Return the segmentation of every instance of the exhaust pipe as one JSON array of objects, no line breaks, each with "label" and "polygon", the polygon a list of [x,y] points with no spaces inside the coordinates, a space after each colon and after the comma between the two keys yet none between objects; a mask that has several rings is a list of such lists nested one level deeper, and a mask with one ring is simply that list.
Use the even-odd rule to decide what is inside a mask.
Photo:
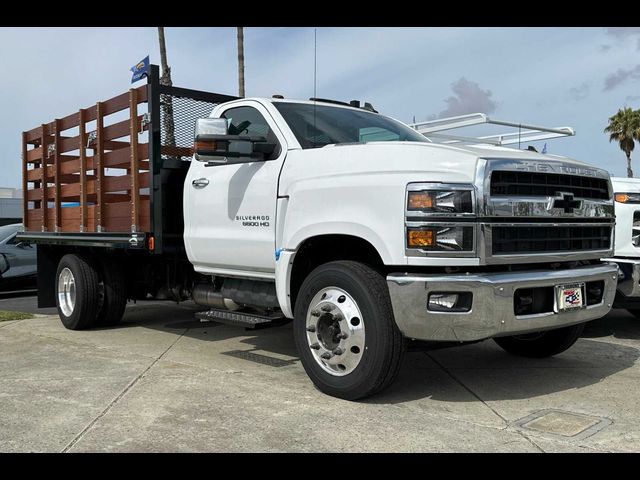
[{"label": "exhaust pipe", "polygon": [[238,304],[232,300],[223,296],[220,292],[213,289],[213,286],[206,284],[200,284],[195,286],[192,292],[192,299],[196,304],[204,306],[234,311],[240,308]]}]

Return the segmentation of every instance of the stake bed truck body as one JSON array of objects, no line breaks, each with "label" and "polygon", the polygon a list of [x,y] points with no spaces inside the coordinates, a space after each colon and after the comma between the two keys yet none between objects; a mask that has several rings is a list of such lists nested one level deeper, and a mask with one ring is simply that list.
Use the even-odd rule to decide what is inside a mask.
[{"label": "stake bed truck body", "polygon": [[372,107],[321,100],[295,101],[279,98],[239,98],[159,85],[157,66],[151,66],[148,84],[23,134],[25,230],[20,239],[38,244],[39,306],[57,306],[63,324],[71,330],[118,323],[128,300],[147,298],[191,299],[204,307],[198,318],[251,328],[277,325],[293,319],[294,337],[302,364],[312,381],[325,393],[347,399],[363,398],[385,389],[395,378],[407,346],[452,345],[492,338],[507,351],[515,355],[548,356],[563,352],[576,341],[585,322],[607,314],[615,296],[617,267],[601,259],[612,255],[614,218],[611,182],[607,172],[570,159],[492,145],[457,145],[435,143],[407,125],[374,112]]}]

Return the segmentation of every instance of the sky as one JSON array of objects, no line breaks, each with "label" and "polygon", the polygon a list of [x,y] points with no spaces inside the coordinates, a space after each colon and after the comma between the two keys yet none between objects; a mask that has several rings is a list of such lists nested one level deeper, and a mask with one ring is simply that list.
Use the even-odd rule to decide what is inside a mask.
[{"label": "sky", "polygon": [[[277,93],[289,98],[307,99],[314,96],[314,40],[316,36],[316,96],[347,101],[355,99],[372,103],[379,112],[407,123],[467,113],[483,112],[495,119],[554,127],[569,126],[576,128],[577,136],[548,141],[547,153],[563,155],[604,168],[616,176],[626,176],[625,155],[603,132],[607,119],[623,106],[640,107],[640,27],[599,27],[369,28],[282,28],[245,28],[245,74],[246,96],[270,96]],[[149,54],[152,63],[159,63],[157,28],[0,28],[0,187],[21,187],[20,133],[130,89],[130,67]],[[165,28],[168,58],[175,86],[237,95],[236,28]],[[640,177],[640,147],[631,158]],[[496,133],[490,128],[477,134]]]}]

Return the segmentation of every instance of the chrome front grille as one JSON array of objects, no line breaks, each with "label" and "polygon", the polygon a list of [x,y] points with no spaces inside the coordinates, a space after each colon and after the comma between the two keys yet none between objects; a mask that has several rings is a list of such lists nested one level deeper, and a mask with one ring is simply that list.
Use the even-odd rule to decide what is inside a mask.
[{"label": "chrome front grille", "polygon": [[610,180],[607,172],[598,168],[578,167],[569,162],[557,161],[538,162],[521,160],[495,159],[484,159],[479,162],[476,183],[479,195],[480,251],[483,255],[485,263],[532,263],[546,261],[564,261],[576,259],[593,259],[611,256],[613,243],[614,210]]}]

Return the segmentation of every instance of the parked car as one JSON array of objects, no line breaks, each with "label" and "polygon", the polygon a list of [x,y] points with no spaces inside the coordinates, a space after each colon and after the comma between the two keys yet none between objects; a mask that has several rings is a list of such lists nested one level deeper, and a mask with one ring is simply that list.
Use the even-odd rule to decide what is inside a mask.
[{"label": "parked car", "polygon": [[0,226],[0,253],[4,258],[8,264],[8,269],[4,272],[0,274],[0,290],[12,290],[37,288],[37,255],[35,246],[17,239],[16,234],[23,229],[22,224],[9,224],[11,225]]}]

